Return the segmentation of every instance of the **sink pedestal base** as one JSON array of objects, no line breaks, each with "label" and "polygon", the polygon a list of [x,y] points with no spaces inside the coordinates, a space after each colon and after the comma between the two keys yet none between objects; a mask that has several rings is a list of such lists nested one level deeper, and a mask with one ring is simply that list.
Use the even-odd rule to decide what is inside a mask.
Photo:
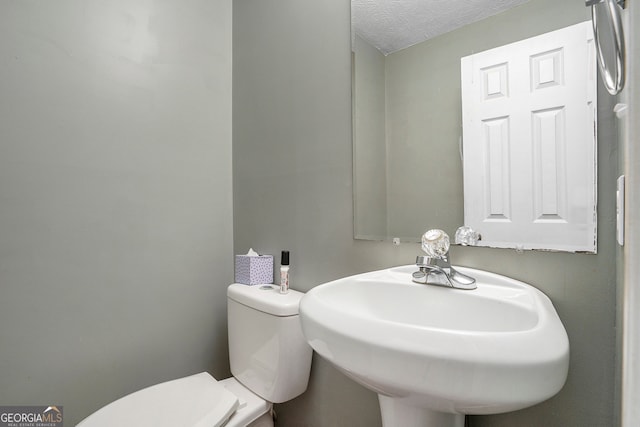
[{"label": "sink pedestal base", "polygon": [[399,426],[406,427],[464,427],[465,416],[462,414],[455,414],[440,412],[424,408],[406,405],[399,400],[388,396],[378,395],[381,409],[382,421],[383,426],[388,427],[395,427]]}]

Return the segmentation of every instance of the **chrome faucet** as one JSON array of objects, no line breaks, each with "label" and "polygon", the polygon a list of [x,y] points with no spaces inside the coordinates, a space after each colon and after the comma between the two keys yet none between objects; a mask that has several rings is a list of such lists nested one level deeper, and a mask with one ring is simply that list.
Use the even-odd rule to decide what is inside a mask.
[{"label": "chrome faucet", "polygon": [[459,272],[452,267],[449,260],[449,248],[450,244],[448,235],[442,230],[434,229],[426,232],[422,238],[422,249],[426,252],[427,256],[418,256],[416,259],[416,266],[420,269],[412,274],[414,283],[427,284],[452,287],[452,288],[469,290],[476,289],[476,279]]}]

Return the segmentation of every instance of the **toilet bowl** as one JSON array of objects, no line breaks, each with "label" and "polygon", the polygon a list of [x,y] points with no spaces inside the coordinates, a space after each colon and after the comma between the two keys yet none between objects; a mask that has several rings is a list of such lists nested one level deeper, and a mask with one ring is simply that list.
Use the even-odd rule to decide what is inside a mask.
[{"label": "toilet bowl", "polygon": [[310,371],[312,351],[302,334],[298,314],[298,306],[303,294],[292,289],[286,294],[280,294],[274,285],[252,286],[233,284],[228,287],[227,296],[230,364],[233,377],[219,381],[205,372],[151,386],[123,397],[103,407],[80,422],[77,427],[117,427],[121,426],[152,427],[210,427],[214,426],[237,427],[273,427],[272,404],[288,401],[306,391]]}]

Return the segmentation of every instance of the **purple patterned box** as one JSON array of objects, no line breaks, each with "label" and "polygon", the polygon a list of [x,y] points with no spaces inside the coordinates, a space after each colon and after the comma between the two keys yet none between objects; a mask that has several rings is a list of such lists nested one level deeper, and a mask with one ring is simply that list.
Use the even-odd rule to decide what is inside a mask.
[{"label": "purple patterned box", "polygon": [[235,282],[238,283],[250,285],[263,284],[272,284],[274,280],[274,276],[273,272],[274,264],[272,255],[260,255],[256,256],[250,255],[235,255]]}]

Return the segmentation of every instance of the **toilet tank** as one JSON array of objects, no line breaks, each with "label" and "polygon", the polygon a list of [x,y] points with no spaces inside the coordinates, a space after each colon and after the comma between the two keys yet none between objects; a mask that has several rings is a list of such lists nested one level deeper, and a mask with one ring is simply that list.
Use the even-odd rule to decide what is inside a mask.
[{"label": "toilet tank", "polygon": [[307,388],[311,366],[312,350],[303,336],[299,318],[299,302],[304,294],[291,289],[287,294],[280,294],[279,289],[272,285],[249,285],[233,284],[228,287],[228,325],[230,365],[233,376],[246,387],[267,401],[277,403],[288,401],[303,393]]}]

